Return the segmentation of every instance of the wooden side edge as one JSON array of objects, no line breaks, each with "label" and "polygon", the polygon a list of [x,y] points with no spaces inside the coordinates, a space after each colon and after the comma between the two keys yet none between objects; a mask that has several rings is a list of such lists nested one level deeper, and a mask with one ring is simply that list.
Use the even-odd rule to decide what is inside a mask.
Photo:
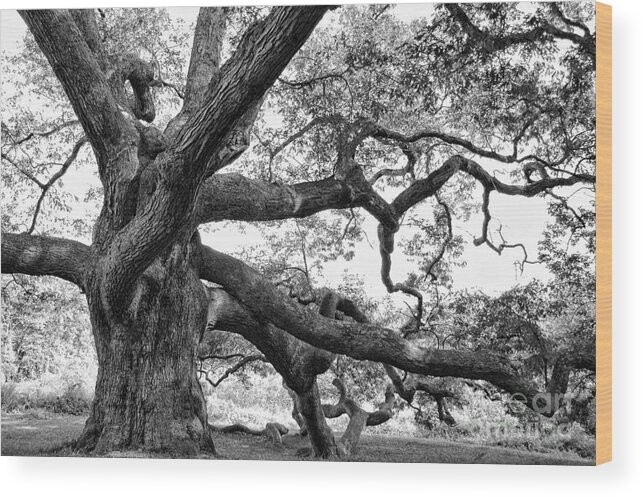
[{"label": "wooden side edge", "polygon": [[596,344],[596,391],[597,395],[596,410],[596,463],[601,464],[612,460],[612,221],[611,216],[612,194],[612,6],[596,2],[596,34],[597,80],[596,103],[597,147],[596,220],[597,250],[596,275],[597,279],[596,300],[597,331]]}]

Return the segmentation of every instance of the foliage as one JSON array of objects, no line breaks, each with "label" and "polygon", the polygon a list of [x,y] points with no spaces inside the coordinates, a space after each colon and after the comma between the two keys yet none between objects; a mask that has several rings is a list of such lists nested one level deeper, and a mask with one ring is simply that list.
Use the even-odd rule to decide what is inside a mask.
[{"label": "foliage", "polygon": [[2,293],[2,301],[4,313],[3,326],[3,374],[5,379],[13,381],[34,380],[46,374],[62,375],[69,378],[68,383],[83,382],[91,370],[95,370],[96,361],[85,302],[78,289],[57,279],[49,278],[37,279],[16,274],[15,279],[11,276],[3,276],[4,289]]},{"label": "foliage", "polygon": [[45,409],[56,413],[75,414],[87,413],[93,393],[97,364],[84,298],[75,287],[56,279],[27,277],[21,275],[3,276],[2,304],[4,316],[2,327],[2,410],[6,412],[29,409]]}]

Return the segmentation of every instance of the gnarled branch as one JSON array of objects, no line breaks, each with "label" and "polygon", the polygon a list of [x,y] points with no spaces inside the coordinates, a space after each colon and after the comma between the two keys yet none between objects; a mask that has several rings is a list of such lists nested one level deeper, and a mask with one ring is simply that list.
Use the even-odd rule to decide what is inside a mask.
[{"label": "gnarled branch", "polygon": [[[461,6],[454,4],[445,4],[445,7],[453,17],[461,26],[464,32],[474,41],[482,44],[489,52],[503,50],[513,45],[529,43],[537,40],[546,38],[567,40],[576,44],[592,58],[595,58],[595,41],[589,30],[585,30],[584,37],[572,31],[566,31],[557,27],[550,23],[543,23],[526,31],[510,33],[503,36],[494,36],[474,25],[474,24]],[[565,23],[569,25],[569,21],[561,14],[561,18]]]},{"label": "gnarled branch", "polygon": [[409,342],[393,330],[373,325],[327,319],[309,309],[298,304],[279,292],[270,282],[239,260],[203,246],[199,265],[201,278],[222,285],[227,292],[246,306],[251,312],[288,333],[318,348],[350,356],[356,359],[387,363],[410,372],[440,377],[447,376],[486,380],[511,393],[520,393],[528,404],[540,391],[533,382],[521,373],[520,364],[500,354],[490,351],[441,350],[422,346]]},{"label": "gnarled branch", "polygon": [[322,405],[325,416],[329,418],[335,418],[345,414],[349,416],[349,423],[337,446],[340,457],[354,453],[356,449],[363,430],[366,426],[376,426],[384,423],[393,417],[394,395],[391,385],[386,389],[384,402],[380,403],[377,410],[372,412],[368,412],[362,409],[354,400],[347,396],[346,387],[340,378],[334,378],[333,385],[338,389],[339,397],[337,403],[333,405],[327,404]]}]

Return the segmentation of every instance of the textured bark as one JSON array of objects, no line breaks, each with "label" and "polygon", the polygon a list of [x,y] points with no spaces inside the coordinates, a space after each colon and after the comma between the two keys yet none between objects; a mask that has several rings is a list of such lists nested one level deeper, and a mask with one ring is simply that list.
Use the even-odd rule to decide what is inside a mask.
[{"label": "textured bark", "polygon": [[185,162],[193,167],[204,167],[243,114],[258,103],[308,37],[316,25],[329,8],[321,5],[320,7],[275,7],[265,19],[250,27],[240,43],[240,47],[221,68],[216,84],[209,88],[202,106],[180,131],[175,142],[176,147],[185,157]]},{"label": "textured bark", "polygon": [[2,233],[1,241],[2,245],[1,273],[20,273],[38,276],[46,275],[55,276],[74,283],[83,289],[85,285],[85,273],[92,260],[93,255],[90,247],[78,242],[65,239],[23,234]]},{"label": "textured bark", "polygon": [[199,10],[194,36],[182,109],[175,117],[171,119],[166,128],[165,133],[169,140],[173,139],[181,128],[198,109],[204,99],[210,81],[219,74],[222,44],[225,32],[226,8],[204,7]]},{"label": "textured bark", "polygon": [[99,169],[106,174],[117,173],[107,167],[110,159],[120,153],[123,162],[123,145],[128,143],[131,148],[128,153],[136,154],[136,134],[133,127],[121,113],[106,76],[103,72],[83,36],[68,11],[62,10],[39,10],[19,11],[39,46],[47,58],[57,78],[61,83],[79,120],[95,151]]},{"label": "textured bark", "polygon": [[102,71],[107,73],[108,67],[108,58],[102,43],[95,15],[94,9],[74,9],[69,12],[88,46],[94,55]]},{"label": "textured bark", "polygon": [[205,293],[197,275],[185,261],[186,247],[176,244],[163,260],[154,264],[137,283],[135,294],[126,314],[111,314],[103,304],[100,267],[89,276],[87,297],[99,364],[95,396],[90,415],[78,444],[79,448],[101,453],[117,450],[134,450],[159,451],[179,455],[196,455],[200,450],[214,452],[214,446],[208,429],[204,398],[196,378],[195,353],[207,316]]},{"label": "textured bark", "polygon": [[337,445],[332,431],[326,422],[326,417],[321,402],[316,379],[312,387],[308,391],[297,392],[298,404],[299,410],[305,421],[306,430],[311,444],[313,456],[325,459],[333,458],[339,456]]},{"label": "textured bark", "polygon": [[[313,371],[307,378],[308,382],[313,383],[311,387],[307,389],[298,388],[296,383],[292,382],[297,400],[296,404],[303,419],[307,434],[310,440],[314,457],[331,458],[339,455],[335,439],[331,429],[327,425],[319,393],[316,376],[325,372],[329,369],[335,356],[323,350],[312,347],[304,343],[305,352],[294,356],[298,362],[298,369],[305,371]],[[339,298],[335,292],[327,291],[322,297],[319,307],[319,315],[334,320]]]},{"label": "textured bark", "polygon": [[341,209],[355,207],[366,207],[368,200],[368,196],[359,192],[357,185],[366,182],[360,170],[355,168],[351,177],[341,180],[332,177],[317,181],[300,183],[292,185],[280,185],[259,180],[250,179],[235,173],[215,174],[201,188],[197,201],[196,219],[199,224],[215,221],[229,220],[258,221],[307,217],[318,212],[330,209]]},{"label": "textured bark", "polygon": [[110,295],[121,295],[120,301],[110,302],[115,308],[128,300],[136,277],[175,239],[191,232],[194,228],[193,217],[196,194],[202,181],[214,171],[207,167],[218,152],[225,152],[229,135],[256,107],[265,93],[312,31],[327,9],[326,7],[275,7],[264,20],[250,28],[236,51],[221,69],[215,84],[210,85],[202,105],[178,132],[172,144],[156,158],[155,163],[159,178],[151,198],[129,223],[116,233],[105,255],[109,268],[106,281]]},{"label": "textured bark", "polygon": [[293,406],[291,412],[292,417],[295,421],[299,427],[299,434],[302,436],[307,436],[308,430],[307,432],[306,421],[301,412],[301,407],[299,399],[296,393],[291,389],[287,385],[284,380],[283,386],[287,391],[291,398],[293,402]]}]

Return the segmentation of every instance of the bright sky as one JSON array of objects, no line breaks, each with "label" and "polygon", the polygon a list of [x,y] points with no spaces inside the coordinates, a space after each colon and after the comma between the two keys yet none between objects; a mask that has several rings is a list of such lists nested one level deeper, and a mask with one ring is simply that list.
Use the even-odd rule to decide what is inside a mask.
[{"label": "bright sky", "polygon": [[[489,293],[496,294],[520,283],[525,283],[534,278],[545,279],[550,275],[542,265],[526,265],[522,275],[516,271],[515,261],[522,258],[522,251],[518,249],[507,249],[499,256],[486,246],[474,247],[466,231],[478,236],[481,230],[482,214],[478,213],[467,223],[454,222],[456,234],[461,234],[468,240],[463,256],[467,263],[466,267],[454,269],[454,283],[457,288],[478,287]],[[523,242],[531,259],[537,256],[537,244],[548,221],[545,198],[508,197],[492,193],[490,208],[493,216],[502,222],[504,235],[508,242]],[[363,228],[373,246],[365,242],[356,248],[356,256],[350,263],[341,260],[329,265],[324,272],[325,284],[334,285],[340,280],[345,270],[361,275],[365,281],[367,294],[373,297],[385,296],[386,292],[379,278],[379,252],[377,248],[376,222],[368,216]],[[16,11],[3,9],[0,13],[0,48],[9,53],[20,50],[26,27]],[[246,234],[229,231],[204,236],[204,242],[224,251],[233,252],[245,244],[259,242],[252,229]],[[83,191],[96,182],[95,176],[76,170],[69,173],[64,179],[64,188],[69,191]],[[428,14],[433,7],[428,4],[401,4],[396,6],[396,14],[405,20],[411,20]],[[394,281],[403,281],[412,268],[398,248],[394,254],[392,276]],[[195,20],[198,10],[194,8],[180,7],[169,9],[172,14],[183,18],[189,23]],[[497,166],[489,162],[479,161],[491,171]],[[427,216],[432,216],[429,204],[422,207]],[[84,209],[84,205],[77,205],[74,210]]]}]

